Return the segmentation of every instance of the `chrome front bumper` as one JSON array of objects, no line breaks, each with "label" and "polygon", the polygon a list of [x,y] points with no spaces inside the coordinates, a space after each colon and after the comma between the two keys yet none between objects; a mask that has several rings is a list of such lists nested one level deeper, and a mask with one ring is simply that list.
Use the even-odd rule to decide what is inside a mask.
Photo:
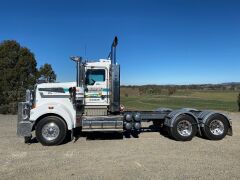
[{"label": "chrome front bumper", "polygon": [[17,129],[17,134],[18,136],[27,137],[31,137],[31,135],[33,124],[29,119],[30,117],[30,106],[28,102],[22,102],[18,103],[18,112]]}]

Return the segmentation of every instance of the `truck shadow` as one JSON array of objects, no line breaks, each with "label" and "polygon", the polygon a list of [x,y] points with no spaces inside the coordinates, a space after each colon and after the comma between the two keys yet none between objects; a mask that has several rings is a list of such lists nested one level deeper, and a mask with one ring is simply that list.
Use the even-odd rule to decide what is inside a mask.
[{"label": "truck shadow", "polygon": [[79,138],[86,138],[86,140],[121,140],[125,138],[136,138],[140,137],[137,135],[140,133],[136,132],[104,132],[86,132],[76,131],[74,134],[74,142],[78,141]]},{"label": "truck shadow", "polygon": [[85,132],[77,131],[77,133],[74,133],[74,143],[78,141],[80,137],[81,138],[86,138],[86,140],[118,140],[126,138],[126,139],[133,138],[139,138],[139,134],[142,133],[153,132],[157,132],[161,135],[167,138],[172,139],[172,138],[168,136],[168,134],[166,130],[161,128],[156,128],[155,126],[151,125],[149,127],[145,127],[141,129],[141,132],[120,132]]},{"label": "truck shadow", "polygon": [[39,142],[38,141],[36,137],[31,138],[28,142],[25,142],[30,145],[30,144],[34,144]]},{"label": "truck shadow", "polygon": [[90,133],[83,133],[83,136],[86,137],[87,140],[110,140],[123,139],[123,134],[118,132],[92,132]]},{"label": "truck shadow", "polygon": [[162,127],[160,128],[153,125],[150,125],[150,126],[143,128],[142,129],[142,133],[147,132],[157,132],[164,137],[170,139],[174,139],[170,136],[169,135],[168,130],[164,127]]},{"label": "truck shadow", "polygon": [[80,133],[76,135],[75,133],[74,137],[74,141],[75,143],[78,139],[83,137],[87,139],[85,140],[121,140],[125,138],[139,138],[139,133],[135,132],[134,133],[132,132],[133,133],[123,132],[124,133],[120,132],[89,132],[85,133]]},{"label": "truck shadow", "polygon": [[[73,141],[73,143],[77,142],[80,138],[86,138],[86,140],[121,140],[125,138],[127,139],[134,138],[139,138],[139,135],[140,133],[157,132],[161,135],[167,138],[172,139],[168,134],[166,129],[161,128],[157,128],[153,125],[151,125],[147,127],[143,127],[141,130],[141,132],[126,132],[128,131],[122,132],[81,132],[81,130],[80,129],[76,129],[73,134],[73,137],[70,130],[69,132],[68,130],[65,140],[60,144],[66,144],[72,141]],[[38,141],[36,137],[34,137],[29,140],[28,144],[33,144],[38,143]]]}]

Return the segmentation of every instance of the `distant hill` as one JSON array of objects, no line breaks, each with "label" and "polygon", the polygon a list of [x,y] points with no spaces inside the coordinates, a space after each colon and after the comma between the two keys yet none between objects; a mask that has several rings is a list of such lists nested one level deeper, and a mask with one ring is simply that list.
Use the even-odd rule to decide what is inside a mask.
[{"label": "distant hill", "polygon": [[225,82],[227,83],[213,84],[198,84],[180,85],[158,85],[154,84],[142,85],[121,85],[122,88],[132,88],[149,89],[166,89],[170,88],[183,89],[188,89],[205,90],[240,90],[240,82]]},{"label": "distant hill", "polygon": [[235,85],[239,86],[240,84],[240,82],[226,82],[224,83],[219,83],[215,84],[217,83],[200,84],[185,84],[181,85],[173,84],[167,84],[163,85],[157,84],[152,84],[136,85],[120,85],[124,87],[133,86],[137,87],[146,86],[214,86],[225,85],[223,86]]},{"label": "distant hill", "polygon": [[240,82],[228,82],[226,83],[221,83],[221,85],[238,85],[239,87],[240,83]]}]

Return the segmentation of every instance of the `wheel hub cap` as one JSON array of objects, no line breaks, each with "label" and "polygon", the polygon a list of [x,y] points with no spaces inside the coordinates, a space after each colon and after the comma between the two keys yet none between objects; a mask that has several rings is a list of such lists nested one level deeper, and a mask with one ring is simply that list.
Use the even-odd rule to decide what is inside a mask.
[{"label": "wheel hub cap", "polygon": [[192,125],[189,121],[185,120],[183,120],[179,122],[177,126],[177,129],[178,133],[182,136],[186,136],[184,137],[189,136],[190,136],[192,132]]},{"label": "wheel hub cap", "polygon": [[60,131],[58,126],[53,122],[47,124],[45,124],[42,129],[42,134],[43,138],[44,138],[49,141],[55,140],[58,136]]},{"label": "wheel hub cap", "polygon": [[210,123],[209,127],[212,134],[217,135],[222,135],[224,132],[224,123],[223,125],[222,121],[218,120],[214,120]]}]

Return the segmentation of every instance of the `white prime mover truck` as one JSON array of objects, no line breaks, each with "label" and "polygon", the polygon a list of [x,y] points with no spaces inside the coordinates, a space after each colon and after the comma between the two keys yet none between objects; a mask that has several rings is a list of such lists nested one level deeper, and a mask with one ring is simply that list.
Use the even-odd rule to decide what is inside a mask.
[{"label": "white prime mover truck", "polygon": [[32,131],[35,131],[37,140],[43,145],[57,145],[62,143],[66,137],[68,132],[72,132],[76,129],[83,132],[91,132],[98,131],[107,132],[112,132],[116,131],[124,133],[138,133],[142,132],[142,123],[152,121],[155,127],[161,127],[167,130],[169,136],[176,140],[183,141],[191,140],[197,133],[201,136],[211,140],[219,140],[224,138],[227,134],[232,136],[232,128],[231,121],[224,113],[207,110],[202,111],[190,108],[186,108],[175,110],[164,108],[160,108],[154,111],[125,111],[120,104],[120,66],[116,62],[116,47],[118,43],[117,37],[115,37],[111,47],[111,51],[107,59],[101,59],[98,61],[82,61],[82,57],[71,57],[72,60],[76,62],[77,70],[76,82],[66,83],[48,83],[36,84],[33,90],[26,90],[26,101],[18,104],[18,110],[17,134],[25,138],[25,142],[29,142],[32,136]]}]

